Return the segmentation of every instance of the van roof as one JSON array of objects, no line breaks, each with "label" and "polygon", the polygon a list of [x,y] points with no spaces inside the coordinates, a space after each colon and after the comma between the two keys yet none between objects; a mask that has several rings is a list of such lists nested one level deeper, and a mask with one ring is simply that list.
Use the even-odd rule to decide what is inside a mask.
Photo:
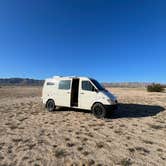
[{"label": "van roof", "polygon": [[63,78],[63,79],[76,78],[88,79],[92,79],[92,78],[84,76],[54,76],[51,78],[47,78],[46,80],[59,79]]}]

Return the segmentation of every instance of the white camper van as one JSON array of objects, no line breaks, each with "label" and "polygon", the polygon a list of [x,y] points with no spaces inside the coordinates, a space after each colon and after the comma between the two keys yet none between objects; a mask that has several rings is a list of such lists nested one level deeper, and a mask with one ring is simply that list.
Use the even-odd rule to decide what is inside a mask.
[{"label": "white camper van", "polygon": [[43,103],[47,109],[49,111],[53,111],[56,107],[68,107],[81,109],[92,110],[93,113],[96,117],[101,118],[106,116],[107,111],[111,111],[116,109],[117,107],[117,101],[116,97],[109,92],[98,82],[94,79],[86,77],[79,77],[71,76],[65,77],[57,76],[52,78],[46,79],[43,87],[42,96]]}]

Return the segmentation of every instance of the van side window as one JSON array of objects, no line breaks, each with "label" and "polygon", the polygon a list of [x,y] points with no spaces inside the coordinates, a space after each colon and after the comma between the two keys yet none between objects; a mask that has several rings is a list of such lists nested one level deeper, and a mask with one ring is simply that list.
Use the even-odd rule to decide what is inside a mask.
[{"label": "van side window", "polygon": [[93,91],[94,91],[94,86],[89,82],[91,81],[82,81],[82,90]]},{"label": "van side window", "polygon": [[70,89],[71,80],[61,80],[59,83],[59,87],[57,88],[61,89],[66,90]]}]

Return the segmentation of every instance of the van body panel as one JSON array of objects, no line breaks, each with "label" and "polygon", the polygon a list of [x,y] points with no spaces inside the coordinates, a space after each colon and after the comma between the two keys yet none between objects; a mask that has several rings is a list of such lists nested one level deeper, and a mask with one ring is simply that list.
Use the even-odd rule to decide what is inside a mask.
[{"label": "van body panel", "polygon": [[[49,99],[51,99],[55,100],[56,98],[56,91],[53,90],[55,89],[56,90],[58,85],[58,81],[56,80],[49,79],[45,80],[45,81],[43,86],[42,95],[43,104],[46,104]],[[49,84],[51,85],[46,85]]]}]

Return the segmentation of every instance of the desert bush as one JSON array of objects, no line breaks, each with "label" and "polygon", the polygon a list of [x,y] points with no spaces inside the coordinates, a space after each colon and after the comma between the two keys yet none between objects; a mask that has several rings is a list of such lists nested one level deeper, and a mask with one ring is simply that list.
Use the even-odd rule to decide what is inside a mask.
[{"label": "desert bush", "polygon": [[164,91],[164,87],[160,84],[156,84],[154,83],[152,84],[147,86],[147,91],[150,92],[163,92]]},{"label": "desert bush", "polygon": [[66,152],[65,149],[56,149],[55,154],[56,157],[58,158],[66,156]]},{"label": "desert bush", "polygon": [[124,158],[126,159],[122,159],[120,163],[120,165],[124,166],[128,166],[132,165],[131,159]]},{"label": "desert bush", "polygon": [[164,127],[160,125],[150,124],[149,125],[150,127],[157,130],[160,129],[164,128]]},{"label": "desert bush", "polygon": [[143,147],[136,147],[134,148],[138,151],[141,151],[145,153],[149,153],[151,152],[147,149]]},{"label": "desert bush", "polygon": [[96,144],[97,148],[103,148],[104,147],[104,143],[103,142],[99,142],[97,143]]}]

